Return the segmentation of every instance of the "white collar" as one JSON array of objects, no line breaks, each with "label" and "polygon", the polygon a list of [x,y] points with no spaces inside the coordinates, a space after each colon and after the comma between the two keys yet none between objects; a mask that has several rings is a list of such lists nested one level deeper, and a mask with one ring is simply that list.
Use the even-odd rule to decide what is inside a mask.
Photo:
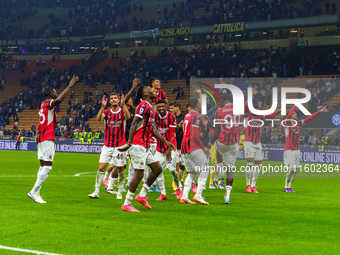
[{"label": "white collar", "polygon": [[142,100],[149,104],[150,107],[152,107],[152,106],[148,101],[144,100]]},{"label": "white collar", "polygon": [[121,108],[118,108],[120,109],[116,112],[115,113],[112,109],[112,106],[110,109],[111,113],[115,114],[120,112],[121,110]]}]

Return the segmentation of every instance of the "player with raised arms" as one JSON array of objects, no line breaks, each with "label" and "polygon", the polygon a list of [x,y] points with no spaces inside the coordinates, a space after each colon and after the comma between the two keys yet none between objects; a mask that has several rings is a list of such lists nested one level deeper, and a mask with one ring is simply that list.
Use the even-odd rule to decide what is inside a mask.
[{"label": "player with raised arms", "polygon": [[146,164],[151,168],[151,172],[147,177],[146,181],[143,185],[141,192],[134,199],[149,209],[153,208],[148,204],[146,196],[148,191],[153,183],[162,172],[162,168],[157,158],[150,149],[150,138],[153,136],[162,142],[168,147],[175,149],[176,147],[165,139],[157,130],[155,126],[154,113],[152,105],[154,98],[156,98],[156,94],[149,86],[143,86],[138,89],[136,98],[134,102],[137,107],[135,112],[135,116],[131,125],[128,143],[124,147],[119,149],[121,151],[129,150],[130,157],[135,173],[130,183],[124,204],[122,206],[122,210],[133,212],[140,212],[136,209],[131,204],[136,190],[143,177],[145,166]]},{"label": "player with raised arms", "polygon": [[[134,79],[132,87],[128,94],[124,98],[123,94],[120,99],[118,94],[114,92],[109,95],[111,107],[105,110],[108,100],[104,95],[102,99],[102,106],[97,115],[97,120],[102,122],[103,120],[105,125],[104,134],[104,145],[103,145],[99,161],[99,166],[95,183],[95,191],[87,196],[90,198],[99,198],[99,192],[101,184],[103,180],[105,168],[110,163],[117,167],[118,175],[118,189],[117,199],[122,199],[122,192],[124,180],[124,167],[126,160],[126,153],[118,150],[118,149],[126,144],[125,134],[126,126],[126,120],[130,118],[130,114],[125,104],[127,103],[137,86],[139,78]],[[112,187],[112,193],[114,194]],[[119,103],[121,103],[121,108]],[[110,190],[108,190],[110,194]]]},{"label": "player with raised arms", "polygon": [[52,169],[52,165],[55,154],[55,138],[56,116],[56,106],[60,104],[65,98],[67,94],[70,90],[75,84],[78,80],[78,76],[73,76],[67,88],[59,95],[55,89],[49,87],[44,89],[43,93],[46,99],[41,105],[39,112],[39,124],[37,138],[37,144],[38,160],[40,160],[40,167],[38,171],[37,178],[36,182],[32,190],[28,193],[28,197],[34,201],[38,203],[47,203],[40,197],[40,190],[48,175]]},{"label": "player with raised arms", "polygon": [[[195,204],[195,202],[199,202],[203,205],[209,205],[209,203],[205,201],[202,195],[203,190],[207,179],[209,174],[208,165],[207,155],[209,154],[209,149],[204,146],[200,138],[199,134],[199,130],[201,125],[205,126],[204,123],[201,123],[201,119],[198,113],[200,110],[201,104],[199,98],[195,97],[190,100],[191,111],[185,116],[184,121],[183,128],[184,132],[181,150],[182,154],[182,158],[187,172],[188,173],[184,183],[184,189],[182,197],[180,200],[180,203],[185,204]],[[192,183],[196,178],[197,172],[200,172],[198,179],[198,186],[197,191],[193,199],[194,202],[190,201],[188,197]]]},{"label": "player with raised arms", "polygon": [[[279,114],[281,110],[273,112],[272,114],[266,115],[256,115],[250,112],[248,106],[248,100],[245,104],[245,114],[247,115],[244,120],[245,122],[245,132],[244,147],[245,157],[247,162],[246,175],[246,193],[258,193],[256,185],[257,180],[262,166],[262,162],[263,158],[262,151],[261,135],[263,122],[266,119],[270,119]],[[254,87],[253,92],[253,96],[258,93],[257,87]],[[254,162],[256,164],[253,166]]]},{"label": "player with raised arms", "polygon": [[237,157],[239,149],[238,140],[239,142],[239,126],[241,115],[233,115],[233,105],[230,96],[226,94],[226,95],[221,96],[223,101],[225,105],[216,111],[214,119],[217,120],[224,120],[229,123],[223,124],[216,124],[215,127],[214,134],[212,138],[211,143],[215,147],[216,151],[223,155],[223,159],[222,161],[221,157],[217,157],[218,160],[217,165],[218,168],[223,169],[223,160],[224,160],[226,164],[227,175],[226,182],[226,193],[224,199],[224,204],[229,204],[231,189],[232,191],[233,177],[233,170]]},{"label": "player with raised arms", "polygon": [[155,104],[155,102],[161,99],[167,100],[167,99],[166,95],[164,91],[159,88],[161,88],[161,84],[159,79],[155,78],[151,78],[149,81],[149,84],[152,89],[156,94],[156,97],[153,99],[152,104]]},{"label": "player with raised arms", "polygon": [[[174,114],[166,110],[166,100],[161,99],[156,102],[157,108],[157,112],[155,118],[155,122],[157,129],[162,136],[167,140],[172,143],[177,147],[176,134],[175,136],[176,128],[176,118]],[[167,148],[165,144],[158,140],[156,150],[156,155],[161,165],[162,169],[168,168],[171,173],[176,186],[176,199],[180,200],[182,193],[180,188],[178,174],[176,171],[176,161],[177,154],[176,149],[174,150]],[[164,176],[162,172],[157,179],[161,193],[160,197],[156,200],[160,201],[163,200],[167,200]]]},{"label": "player with raised arms", "polygon": [[326,112],[327,108],[325,107],[304,119],[302,120],[297,120],[297,115],[295,111],[297,109],[295,105],[290,111],[286,117],[284,131],[286,139],[285,143],[284,160],[285,167],[289,170],[286,175],[284,192],[291,193],[296,192],[291,189],[291,186],[295,179],[297,172],[297,170],[300,166],[300,135],[301,127],[308,122],[317,116],[322,112]]}]

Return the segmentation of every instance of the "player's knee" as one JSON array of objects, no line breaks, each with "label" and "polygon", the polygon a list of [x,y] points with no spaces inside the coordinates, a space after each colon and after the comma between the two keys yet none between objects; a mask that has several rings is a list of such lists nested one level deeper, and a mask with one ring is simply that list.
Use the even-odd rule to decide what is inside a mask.
[{"label": "player's knee", "polygon": [[135,170],[135,174],[136,178],[141,179],[143,178],[144,174],[144,170]]},{"label": "player's knee", "polygon": [[117,167],[118,174],[119,173],[123,173],[124,171],[124,167]]},{"label": "player's knee", "polygon": [[100,172],[104,172],[105,171],[105,167],[101,166],[99,166],[98,171]]},{"label": "player's knee", "polygon": [[160,174],[163,170],[161,166],[156,166],[158,167],[155,167],[152,171],[156,174]]}]

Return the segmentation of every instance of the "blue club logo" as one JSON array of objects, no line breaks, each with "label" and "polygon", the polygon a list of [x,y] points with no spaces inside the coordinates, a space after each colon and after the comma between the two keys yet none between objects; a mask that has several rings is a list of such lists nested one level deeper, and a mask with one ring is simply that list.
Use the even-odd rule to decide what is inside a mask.
[{"label": "blue club logo", "polygon": [[340,128],[340,112],[339,112],[335,114],[334,114],[332,118],[332,123],[339,128]]}]

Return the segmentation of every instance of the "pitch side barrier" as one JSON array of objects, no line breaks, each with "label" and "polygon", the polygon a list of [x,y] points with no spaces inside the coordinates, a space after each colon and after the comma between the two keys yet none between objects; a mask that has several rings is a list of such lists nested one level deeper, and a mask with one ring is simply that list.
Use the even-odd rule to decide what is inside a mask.
[{"label": "pitch side barrier", "polygon": [[[310,163],[340,164],[340,146],[325,146],[324,151],[318,151],[320,150],[319,146],[301,146],[301,150],[300,154],[301,162]],[[56,141],[55,146],[56,152],[86,153],[93,153],[100,154],[104,142],[95,142],[90,145],[88,144],[80,144],[79,142],[69,141]],[[283,160],[284,144],[278,144],[276,145],[272,144],[263,144],[263,161],[275,161],[282,162]],[[16,141],[12,140],[0,140],[0,150],[15,150],[16,146]],[[33,141],[25,141],[20,143],[20,150],[25,151],[36,151],[37,149],[36,143]],[[242,160],[245,159],[244,150],[240,150],[238,154],[238,159]]]}]

